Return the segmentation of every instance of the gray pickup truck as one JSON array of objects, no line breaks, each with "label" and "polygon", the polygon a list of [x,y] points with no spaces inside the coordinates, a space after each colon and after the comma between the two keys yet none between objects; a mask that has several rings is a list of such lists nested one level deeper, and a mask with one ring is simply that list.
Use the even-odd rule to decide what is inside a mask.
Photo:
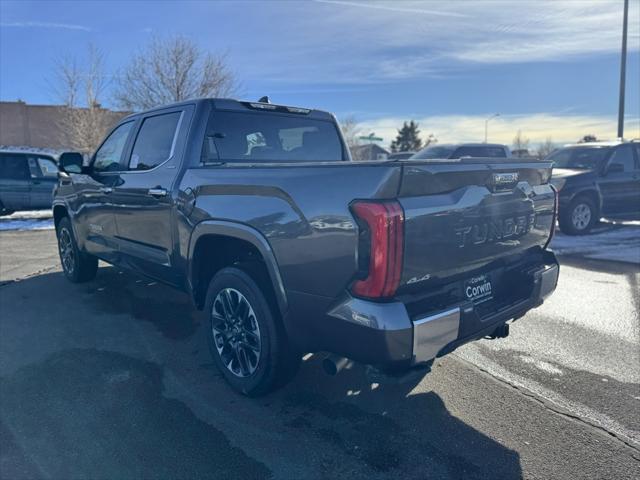
[{"label": "gray pickup truck", "polygon": [[85,167],[79,154],[63,153],[53,209],[63,273],[73,282],[89,281],[96,275],[98,259],[130,269],[189,292],[208,318],[207,333],[213,360],[232,387],[247,395],[262,395],[291,379],[304,352],[328,352],[324,368],[335,373],[348,362],[360,362],[374,378],[399,380],[428,372],[433,360],[474,339],[506,337],[510,323],[538,305],[556,288],[559,268],[554,254],[547,248],[554,229],[557,200],[550,182],[551,164],[491,158],[433,161],[352,162],[334,115],[319,110],[222,99],[203,99],[163,107],[126,117],[113,129]]}]

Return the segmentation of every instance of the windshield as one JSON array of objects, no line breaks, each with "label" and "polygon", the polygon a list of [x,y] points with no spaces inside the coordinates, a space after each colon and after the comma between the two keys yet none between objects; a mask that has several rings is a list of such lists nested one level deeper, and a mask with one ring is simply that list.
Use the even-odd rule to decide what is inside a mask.
[{"label": "windshield", "polygon": [[308,118],[303,116],[293,116],[270,112],[245,113],[213,110],[207,128],[203,152],[204,162],[227,161],[268,162],[301,162],[324,161],[344,161],[342,144],[336,126],[333,122]]},{"label": "windshield", "polygon": [[444,159],[448,158],[453,152],[453,148],[445,146],[434,146],[426,148],[412,156],[411,159]]},{"label": "windshield", "polygon": [[546,159],[552,161],[554,168],[597,169],[602,162],[609,151],[609,147],[569,147],[557,151],[548,156]]}]

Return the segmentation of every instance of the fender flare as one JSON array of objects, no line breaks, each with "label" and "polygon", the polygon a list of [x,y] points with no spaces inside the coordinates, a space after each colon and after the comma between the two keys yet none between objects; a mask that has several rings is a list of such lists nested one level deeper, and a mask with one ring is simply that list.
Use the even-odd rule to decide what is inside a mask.
[{"label": "fender flare", "polygon": [[594,198],[596,201],[596,205],[600,213],[602,212],[603,202],[602,194],[597,184],[596,185],[585,187],[578,190],[572,193],[570,198],[567,204],[573,201],[579,196],[586,196]]},{"label": "fender flare", "polygon": [[245,241],[253,245],[261,255],[266,265],[276,298],[280,312],[284,316],[287,310],[288,305],[286,293],[276,258],[270,244],[264,235],[256,229],[246,224],[231,221],[217,220],[206,220],[197,224],[191,234],[189,244],[187,256],[188,270],[188,282],[189,290],[193,292],[192,276],[193,274],[193,257],[196,245],[199,239],[204,236],[211,235],[230,237]]},{"label": "fender flare", "polygon": [[55,210],[58,208],[62,208],[65,210],[66,214],[70,221],[74,237],[80,248],[82,249],[84,243],[82,238],[78,235],[77,228],[73,212],[70,208],[67,202],[63,200],[53,200],[51,210],[54,217],[54,224],[55,222]]}]

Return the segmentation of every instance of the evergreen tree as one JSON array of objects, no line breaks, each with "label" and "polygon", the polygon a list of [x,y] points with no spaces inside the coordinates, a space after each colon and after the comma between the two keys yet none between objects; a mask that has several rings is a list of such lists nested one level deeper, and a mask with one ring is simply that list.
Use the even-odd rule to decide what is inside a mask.
[{"label": "evergreen tree", "polygon": [[418,124],[412,120],[409,122],[404,122],[403,127],[398,130],[398,134],[395,140],[390,144],[391,151],[395,153],[398,152],[417,151],[422,148],[422,141],[419,136],[420,132],[418,128]]}]

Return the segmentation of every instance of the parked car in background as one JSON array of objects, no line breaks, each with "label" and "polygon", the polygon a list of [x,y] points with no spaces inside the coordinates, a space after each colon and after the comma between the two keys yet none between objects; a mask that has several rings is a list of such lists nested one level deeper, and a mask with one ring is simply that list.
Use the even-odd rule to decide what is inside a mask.
[{"label": "parked car in background", "polygon": [[387,156],[387,160],[405,160],[413,156],[417,152],[398,152],[396,153],[392,153]]},{"label": "parked car in background", "polygon": [[53,189],[57,182],[57,176],[58,168],[57,164],[58,154],[47,150],[13,147],[0,147],[0,215],[8,215],[16,211],[51,208]]},{"label": "parked car in background", "polygon": [[456,159],[466,157],[506,158],[511,156],[510,150],[507,146],[500,144],[476,143],[465,143],[463,144],[439,144],[430,146],[422,150],[411,157],[412,161],[414,159],[426,160],[431,159]]},{"label": "parked car in background", "polygon": [[237,390],[248,395],[261,395],[285,383],[295,373],[303,352],[326,351],[325,369],[334,374],[350,360],[370,366],[367,371],[378,380],[391,377],[392,381],[428,372],[434,359],[478,338],[508,336],[510,323],[541,303],[556,287],[559,266],[548,246],[555,223],[556,198],[550,183],[551,163],[496,160],[352,162],[333,114],[312,109],[224,99],[201,99],[154,109],[125,118],[111,132],[85,167],[80,154],[66,153],[60,157],[61,170],[53,210],[63,271],[72,282],[88,281],[96,275],[99,259],[136,271],[189,292],[197,306],[205,311],[209,321],[206,333],[213,359],[224,378]]},{"label": "parked car in background", "polygon": [[559,193],[559,227],[565,233],[571,235],[587,234],[602,216],[614,218],[619,217],[635,217],[640,215],[640,142],[594,142],[569,145],[550,154],[546,159],[554,164],[552,181]]}]

